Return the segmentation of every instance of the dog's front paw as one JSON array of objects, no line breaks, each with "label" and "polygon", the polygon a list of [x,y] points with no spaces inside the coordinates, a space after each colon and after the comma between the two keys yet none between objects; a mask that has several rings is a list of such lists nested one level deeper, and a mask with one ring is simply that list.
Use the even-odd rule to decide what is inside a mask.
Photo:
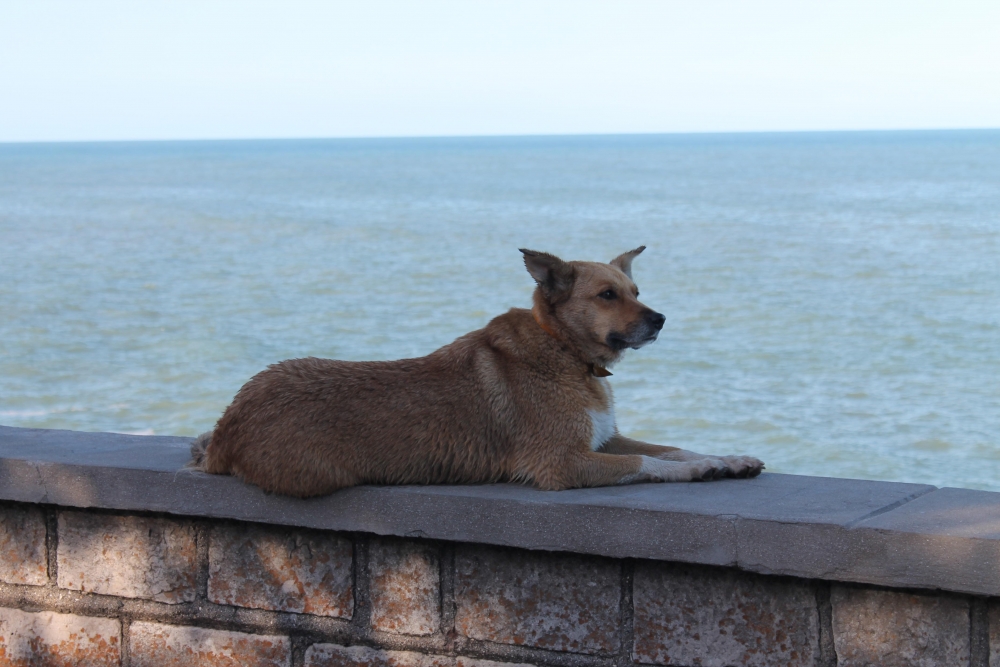
[{"label": "dog's front paw", "polygon": [[708,457],[693,461],[688,464],[691,468],[691,481],[710,481],[733,476],[733,472],[729,464],[723,458]]},{"label": "dog's front paw", "polygon": [[736,456],[721,457],[725,463],[729,470],[728,477],[743,478],[750,478],[758,476],[765,467],[764,463],[758,459],[750,456]]}]

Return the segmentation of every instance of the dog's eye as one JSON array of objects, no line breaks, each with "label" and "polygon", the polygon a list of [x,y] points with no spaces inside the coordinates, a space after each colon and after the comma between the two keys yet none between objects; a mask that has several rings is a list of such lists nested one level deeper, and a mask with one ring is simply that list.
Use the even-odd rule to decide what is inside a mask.
[{"label": "dog's eye", "polygon": [[608,289],[598,295],[601,298],[607,300],[612,300],[617,297],[616,293],[612,290]]}]

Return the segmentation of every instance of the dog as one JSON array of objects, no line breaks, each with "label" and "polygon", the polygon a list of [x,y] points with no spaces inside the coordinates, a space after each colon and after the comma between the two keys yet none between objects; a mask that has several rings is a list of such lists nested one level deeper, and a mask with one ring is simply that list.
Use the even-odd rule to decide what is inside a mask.
[{"label": "dog", "polygon": [[638,349],[656,340],[666,318],[640,302],[630,266],[644,245],[605,263],[562,260],[552,254],[522,249],[526,269],[536,283],[531,310],[515,308],[425,357],[382,362],[353,362],[314,358],[286,360],[266,368],[241,388],[212,431],[194,441],[190,467],[209,473],[234,475],[269,492],[300,497],[324,495],[353,485],[527,483],[545,491],[646,482],[684,482],[759,475],[765,464],[750,456],[710,456],[629,439],[618,432],[608,370],[629,348]]}]

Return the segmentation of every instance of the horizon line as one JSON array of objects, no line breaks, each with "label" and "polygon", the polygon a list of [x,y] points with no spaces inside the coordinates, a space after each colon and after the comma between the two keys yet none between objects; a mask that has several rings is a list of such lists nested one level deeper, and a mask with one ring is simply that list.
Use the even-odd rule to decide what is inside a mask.
[{"label": "horizon line", "polygon": [[50,144],[93,144],[234,142],[303,141],[361,141],[384,140],[485,139],[619,137],[706,136],[761,135],[794,134],[800,135],[813,134],[847,134],[961,132],[987,132],[1000,130],[1000,126],[987,127],[953,127],[830,129],[764,130],[714,130],[662,132],[594,132],[487,134],[425,134],[326,136],[290,135],[286,136],[234,137],[143,138],[123,139],[52,139],[0,140],[0,146]]}]

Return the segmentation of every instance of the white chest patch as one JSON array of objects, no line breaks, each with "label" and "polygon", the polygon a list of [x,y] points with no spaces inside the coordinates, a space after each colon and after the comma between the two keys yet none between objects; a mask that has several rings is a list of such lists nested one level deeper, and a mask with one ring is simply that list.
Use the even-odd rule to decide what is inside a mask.
[{"label": "white chest patch", "polygon": [[616,429],[615,417],[613,404],[612,403],[606,411],[587,410],[592,423],[592,436],[590,444],[592,450],[596,451],[604,444],[614,436]]}]

